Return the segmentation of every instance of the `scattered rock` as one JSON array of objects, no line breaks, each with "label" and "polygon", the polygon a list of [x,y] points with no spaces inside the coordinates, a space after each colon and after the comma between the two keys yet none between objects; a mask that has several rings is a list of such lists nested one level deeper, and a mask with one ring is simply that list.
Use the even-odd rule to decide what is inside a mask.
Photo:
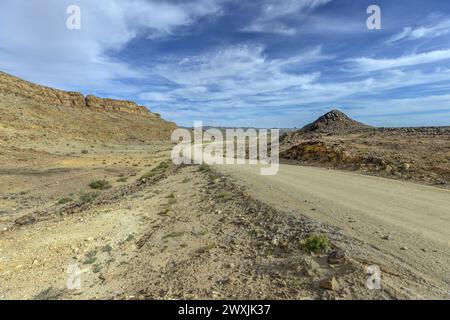
[{"label": "scattered rock", "polygon": [[328,257],[328,263],[333,264],[341,264],[345,262],[345,253],[341,250],[336,250],[332,252],[331,252]]},{"label": "scattered rock", "polygon": [[327,279],[320,282],[320,287],[323,289],[329,290],[333,291],[338,290],[339,286],[339,285],[335,277],[334,276],[331,278]]},{"label": "scattered rock", "polygon": [[387,240],[387,241],[391,240],[391,236],[390,235],[386,235],[382,237],[383,240]]},{"label": "scattered rock", "polygon": [[230,279],[229,277],[225,277],[217,281],[217,284],[221,285],[225,285],[230,283]]},{"label": "scattered rock", "polygon": [[297,269],[307,276],[314,276],[320,268],[320,266],[312,257],[308,256],[303,256],[305,257],[302,257],[299,265]]},{"label": "scattered rock", "polygon": [[400,249],[405,251],[409,249],[408,248],[404,246],[405,247],[401,247]]},{"label": "scattered rock", "polygon": [[404,171],[409,171],[410,167],[411,169],[411,164],[407,163],[404,163],[403,166],[402,165]]},{"label": "scattered rock", "polygon": [[389,174],[392,173],[393,169],[393,167],[389,165],[388,164],[385,168],[385,172]]}]

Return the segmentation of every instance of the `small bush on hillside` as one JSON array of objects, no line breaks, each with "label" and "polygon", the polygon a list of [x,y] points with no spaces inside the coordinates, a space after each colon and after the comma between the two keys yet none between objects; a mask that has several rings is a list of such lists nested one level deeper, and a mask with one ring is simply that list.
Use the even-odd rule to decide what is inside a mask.
[{"label": "small bush on hillside", "polygon": [[217,197],[224,200],[231,200],[233,198],[232,194],[228,193],[230,192],[224,191],[222,191],[218,193]]},{"label": "small bush on hillside", "polygon": [[331,247],[331,243],[328,238],[324,235],[311,235],[304,241],[303,245],[303,249],[308,252],[313,253],[322,252]]},{"label": "small bush on hillside", "polygon": [[140,179],[141,180],[148,179],[163,173],[169,168],[169,164],[166,162],[161,162],[160,164],[149,172],[143,175]]},{"label": "small bush on hillside", "polygon": [[69,203],[73,201],[71,198],[65,197],[66,198],[62,198],[58,200],[57,204],[61,205]]},{"label": "small bush on hillside", "polygon": [[96,190],[103,190],[110,189],[111,187],[110,183],[108,181],[104,180],[97,180],[99,181],[95,181],[89,184],[89,187]]},{"label": "small bush on hillside", "polygon": [[80,199],[81,203],[88,203],[92,202],[96,199],[98,198],[99,194],[98,192],[91,192],[89,193],[85,193],[80,196]]},{"label": "small bush on hillside", "polygon": [[97,260],[96,256],[98,251],[92,250],[86,254],[84,263],[87,264],[93,264]]},{"label": "small bush on hillside", "polygon": [[111,254],[111,253],[113,249],[111,245],[108,244],[106,245],[105,246],[101,248],[101,251],[105,253]]}]

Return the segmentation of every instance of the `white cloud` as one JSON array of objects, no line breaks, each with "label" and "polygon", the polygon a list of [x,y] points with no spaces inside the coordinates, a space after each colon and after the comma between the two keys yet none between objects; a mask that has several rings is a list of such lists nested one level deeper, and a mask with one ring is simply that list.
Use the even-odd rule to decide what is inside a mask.
[{"label": "white cloud", "polygon": [[397,68],[413,66],[424,64],[432,63],[450,59],[450,49],[446,49],[444,50],[439,50],[427,52],[401,56],[396,58],[384,59],[366,58],[368,57],[356,58],[346,60],[351,63],[350,71],[363,72],[375,71],[380,70]]},{"label": "white cloud", "polygon": [[111,54],[122,49],[138,35],[143,34],[150,38],[165,36],[176,32],[177,28],[189,26],[202,16],[216,14],[220,14],[220,0],[211,1],[203,0],[199,1],[167,2],[144,0],[77,0],[76,4],[81,8],[82,20],[82,30],[71,31],[66,28],[66,8],[75,2],[71,0],[44,0],[36,1],[14,0],[3,0],[1,4],[0,17],[0,69],[39,83],[65,88],[76,89],[88,87],[92,90],[98,90],[114,92],[120,87],[121,93],[133,92],[135,88],[118,84],[116,80],[122,78],[145,78],[144,71],[130,67],[126,62],[112,58]]},{"label": "white cloud", "polygon": [[264,0],[261,5],[261,10],[258,16],[247,26],[242,29],[242,31],[248,32],[284,34],[285,35],[296,35],[297,30],[284,24],[281,19],[288,16],[298,15],[309,12],[332,1],[333,0]]},{"label": "white cloud", "polygon": [[[199,119],[228,119],[245,121],[265,118],[268,124],[274,112],[280,121],[288,115],[299,114],[302,107],[334,105],[341,102],[366,104],[378,109],[381,114],[388,114],[388,107],[395,108],[399,112],[406,109],[409,102],[419,112],[427,109],[426,102],[436,108],[443,108],[446,97],[438,95],[450,81],[450,70],[444,66],[433,70],[430,64],[450,60],[450,49],[410,54],[392,58],[362,57],[344,61],[351,64],[350,72],[340,72],[338,65],[342,62],[323,52],[321,47],[310,48],[301,53],[291,54],[286,58],[275,59],[267,56],[264,45],[238,44],[220,49],[211,49],[203,54],[183,57],[156,57],[160,60],[155,66],[138,68],[114,57],[134,39],[139,37],[152,39],[174,35],[206,16],[222,15],[222,3],[229,0],[154,1],[150,0],[76,0],[82,11],[82,31],[70,31],[66,29],[66,8],[73,0],[0,0],[0,69],[38,83],[70,90],[89,90],[146,101],[151,108],[161,111],[175,121],[191,117]],[[315,36],[333,32],[344,33],[367,32],[364,27],[353,20],[343,23],[342,18],[307,14],[332,0],[262,0],[260,13],[246,28],[253,32],[269,32],[287,35],[296,35],[298,25],[293,27],[285,21],[292,21],[293,15],[307,17],[301,31]],[[391,39],[392,43],[404,40],[436,37],[447,33],[450,23],[444,21],[416,29],[408,28]],[[409,94],[408,87],[420,86],[424,96],[431,95],[427,101],[424,97],[399,100],[387,99],[384,95],[396,89],[407,89],[402,93]],[[143,89],[135,80],[149,80],[156,84]],[[380,107],[378,100],[387,102]]]},{"label": "white cloud", "polygon": [[[210,64],[206,61],[214,61],[213,57],[222,57],[223,53],[210,54],[193,60],[198,61],[198,65],[183,61],[186,69],[178,74],[174,71],[172,80],[180,80],[181,89],[168,90],[164,93],[160,92],[164,98],[159,100],[166,113],[179,122],[188,124],[189,119],[208,119],[217,123],[231,125],[236,121],[241,124],[254,125],[264,116],[270,124],[270,114],[274,117],[272,123],[292,123],[288,110],[292,109],[292,114],[299,116],[303,110],[320,106],[324,110],[332,106],[353,106],[361,110],[370,105],[372,114],[390,114],[395,107],[396,112],[406,111],[407,101],[415,105],[415,110],[424,112],[433,108],[437,109],[448,108],[448,104],[443,104],[446,98],[435,93],[443,90],[450,79],[450,69],[440,68],[427,72],[416,70],[387,70],[377,74],[376,77],[324,81],[317,72],[300,76],[294,79],[291,74],[286,73],[283,62],[267,60],[260,52],[252,56],[256,49],[251,50],[240,48],[233,48],[241,53],[226,54],[231,58],[225,59],[234,63],[223,65],[224,71],[216,70],[214,62]],[[420,98],[412,97],[408,99],[387,99],[386,95],[398,89],[406,90],[419,86],[422,90]],[[246,73],[244,78],[236,79],[226,71],[229,67],[235,74],[239,74],[235,63],[253,72]],[[434,104],[420,104],[431,100],[425,100],[429,96],[433,96]],[[206,83],[211,83],[216,90],[211,91]],[[292,58],[287,64],[300,59],[300,55],[297,59]],[[173,74],[168,66],[167,74]],[[237,56],[248,58],[230,59]],[[313,56],[308,53],[301,56]],[[154,97],[150,95],[142,99]],[[220,77],[214,78],[214,73]],[[250,118],[245,121],[244,116]],[[411,92],[417,92],[417,88]],[[370,110],[366,110],[368,115]]]},{"label": "white cloud", "polygon": [[289,15],[292,15],[313,10],[332,1],[333,0],[267,0],[263,2],[261,14],[258,18],[261,21],[270,21],[282,17]]},{"label": "white cloud", "polygon": [[415,40],[425,38],[435,38],[440,36],[445,35],[450,33],[450,19],[448,20],[444,20],[427,26],[423,26],[416,28],[409,27],[405,27],[402,32],[394,35],[387,40],[387,43],[393,43],[404,40]]},{"label": "white cloud", "polygon": [[217,51],[213,51],[200,56],[187,57],[179,61],[170,60],[154,68],[153,73],[170,81],[173,85],[165,91],[166,97],[161,90],[156,96],[154,92],[141,94],[139,98],[151,101],[154,97],[161,101],[170,101],[174,103],[181,100],[188,100],[199,103],[214,104],[218,106],[228,105],[232,101],[242,101],[249,97],[265,94],[307,84],[317,80],[320,76],[320,72],[312,72],[304,74],[295,74],[290,71],[300,65],[305,66],[321,61],[333,58],[323,54],[320,47],[314,48],[286,59],[268,59],[264,54],[264,47],[259,46],[242,45],[222,49]]}]

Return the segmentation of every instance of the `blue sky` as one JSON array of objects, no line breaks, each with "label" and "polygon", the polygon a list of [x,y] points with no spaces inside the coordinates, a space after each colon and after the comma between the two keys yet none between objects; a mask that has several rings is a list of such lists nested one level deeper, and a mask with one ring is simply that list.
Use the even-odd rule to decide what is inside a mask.
[{"label": "blue sky", "polygon": [[[192,126],[195,119],[211,125],[273,127],[299,127],[336,106],[356,119],[373,125],[388,126],[450,125],[450,2],[439,0],[369,0],[247,0],[183,0],[161,1],[139,0],[0,0],[0,70],[7,72],[44,85],[101,96],[135,100],[181,125]],[[367,7],[373,4],[380,6],[382,14],[382,30],[370,30],[366,27]],[[78,5],[81,10],[82,30],[68,30],[66,9],[70,5]]]}]

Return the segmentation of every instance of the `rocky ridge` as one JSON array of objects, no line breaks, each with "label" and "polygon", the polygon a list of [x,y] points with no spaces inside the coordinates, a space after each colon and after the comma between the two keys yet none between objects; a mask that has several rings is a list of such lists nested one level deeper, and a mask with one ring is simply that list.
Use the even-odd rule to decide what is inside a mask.
[{"label": "rocky ridge", "polygon": [[30,99],[36,102],[52,106],[59,106],[75,108],[88,108],[94,110],[112,112],[119,112],[137,114],[148,117],[153,117],[160,118],[159,114],[150,112],[146,107],[137,104],[131,101],[101,98],[91,95],[85,97],[82,93],[76,92],[71,92],[60,90],[38,85],[7,74],[0,71],[0,94],[7,95],[12,95],[24,98]]}]

